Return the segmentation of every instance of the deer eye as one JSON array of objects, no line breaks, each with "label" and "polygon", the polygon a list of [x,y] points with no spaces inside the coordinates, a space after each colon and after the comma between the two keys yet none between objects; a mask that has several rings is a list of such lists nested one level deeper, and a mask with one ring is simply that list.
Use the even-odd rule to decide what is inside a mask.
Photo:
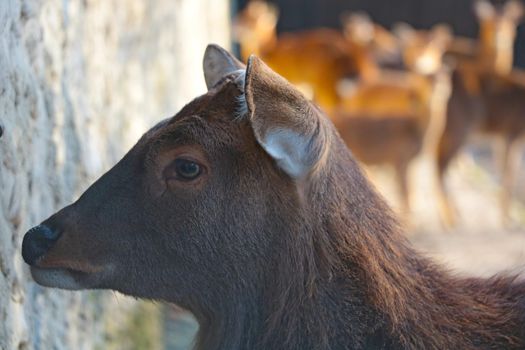
[{"label": "deer eye", "polygon": [[202,169],[200,165],[193,161],[187,159],[179,158],[174,161],[174,168],[175,174],[176,179],[186,181],[194,180],[202,173]]}]

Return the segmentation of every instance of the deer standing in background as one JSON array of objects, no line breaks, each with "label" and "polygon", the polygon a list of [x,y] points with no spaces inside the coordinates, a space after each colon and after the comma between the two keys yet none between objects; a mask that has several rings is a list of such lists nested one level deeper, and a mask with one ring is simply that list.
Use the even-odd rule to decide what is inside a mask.
[{"label": "deer standing in background", "polygon": [[259,55],[273,69],[301,88],[310,89],[313,99],[328,112],[332,111],[339,102],[338,83],[345,77],[354,78],[358,75],[362,77],[367,76],[375,76],[376,70],[373,54],[381,52],[380,46],[386,52],[394,45],[393,41],[387,37],[387,32],[375,26],[369,27],[365,21],[354,21],[354,29],[359,32],[359,38],[365,36],[370,39],[365,42],[357,40],[349,40],[340,32],[336,30],[323,28],[294,33],[286,33],[277,37],[276,28],[278,17],[278,11],[276,7],[263,1],[251,1],[237,17],[234,26],[234,33],[240,44],[242,60],[246,60],[250,54]]},{"label": "deer standing in background", "polygon": [[449,60],[452,59],[455,67],[452,77],[452,93],[448,104],[445,128],[438,146],[437,161],[441,215],[446,225],[451,226],[456,222],[456,215],[449,198],[444,182],[444,177],[451,160],[455,157],[470,135],[477,133],[491,135],[503,139],[500,157],[502,173],[502,192],[500,198],[501,211],[504,222],[508,222],[511,193],[515,174],[519,164],[520,152],[519,142],[525,133],[525,73],[512,69],[513,45],[517,26],[523,14],[523,6],[518,1],[508,1],[499,11],[486,1],[478,1],[474,7],[480,22],[480,33],[477,46],[463,39],[454,41],[447,54]]},{"label": "deer standing in background", "polygon": [[[264,2],[255,1],[248,4],[246,8],[238,17],[236,25],[237,36],[241,43],[241,55],[245,60],[250,53],[258,53],[271,67],[294,83],[309,83],[314,90],[314,98],[330,114],[344,139],[359,159],[366,164],[391,164],[395,171],[400,195],[402,212],[407,217],[410,210],[407,173],[410,162],[420,153],[427,131],[442,130],[438,127],[428,127],[437,121],[442,124],[443,117],[432,118],[431,114],[437,114],[438,105],[444,105],[447,98],[446,74],[439,71],[443,53],[450,35],[439,25],[429,34],[408,43],[406,51],[412,73],[386,71],[380,66],[398,51],[398,39],[370,20],[368,16],[358,13],[343,15],[344,39],[338,31],[322,29],[276,36],[277,11],[275,7]],[[346,56],[346,68],[333,63],[335,56],[332,51],[335,42],[339,51]],[[340,86],[343,79],[347,82],[345,88]],[[348,71],[353,74],[348,79]],[[349,84],[352,91],[348,92]]]},{"label": "deer standing in background", "polygon": [[489,279],[459,278],[417,254],[403,237],[390,209],[370,185],[328,118],[298,91],[256,57],[249,58],[247,68],[219,46],[208,46],[203,65],[208,92],[186,105],[172,118],[162,121],[145,134],[131,150],[77,200],[25,234],[21,253],[31,268],[32,277],[43,286],[67,289],[114,289],[133,296],[172,302],[192,311],[200,325],[195,347],[199,350],[408,349],[523,349],[525,345],[525,282],[508,275]]},{"label": "deer standing in background", "polygon": [[[331,117],[341,136],[358,160],[368,165],[389,164],[394,169],[403,216],[407,221],[410,210],[410,199],[408,175],[409,166],[423,148],[425,141],[428,148],[434,150],[444,127],[445,109],[450,93],[449,73],[441,65],[442,56],[450,39],[450,32],[442,26],[437,26],[428,33],[408,37],[408,26],[399,37],[410,71],[397,71],[381,69],[378,64],[376,78],[360,79],[350,87],[350,91],[345,93],[341,103]],[[349,30],[347,22],[345,29]]]}]

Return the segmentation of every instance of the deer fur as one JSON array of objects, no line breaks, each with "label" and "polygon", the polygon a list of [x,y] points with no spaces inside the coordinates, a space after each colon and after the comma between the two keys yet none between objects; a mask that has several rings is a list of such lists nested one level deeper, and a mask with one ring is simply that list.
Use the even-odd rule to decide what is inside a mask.
[{"label": "deer fur", "polygon": [[[499,276],[488,279],[459,278],[415,252],[406,241],[390,209],[370,185],[331,122],[296,89],[256,57],[251,57],[246,68],[218,46],[212,45],[205,51],[204,70],[209,91],[188,104],[172,118],[162,121],[145,134],[123,159],[91,186],[76,202],[60,211],[39,225],[52,240],[35,259],[33,248],[42,239],[34,229],[27,233],[23,245],[24,256],[36,281],[50,287],[73,289],[101,288],[117,290],[133,296],[168,301],[192,311],[200,325],[195,347],[199,350],[289,349],[522,349],[525,345],[525,283],[514,276]],[[203,166],[199,177],[189,181],[174,176],[173,160],[189,158]],[[239,103],[246,103],[246,115],[235,116]]]}]

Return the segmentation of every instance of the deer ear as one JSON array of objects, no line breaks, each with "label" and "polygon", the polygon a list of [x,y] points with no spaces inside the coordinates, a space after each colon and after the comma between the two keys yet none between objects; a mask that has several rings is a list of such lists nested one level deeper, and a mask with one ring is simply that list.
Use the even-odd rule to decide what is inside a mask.
[{"label": "deer ear", "polygon": [[405,45],[409,43],[413,40],[414,40],[417,35],[416,31],[415,30],[412,26],[407,23],[403,22],[398,22],[393,25],[392,32],[394,36],[398,38],[402,45]]},{"label": "deer ear", "polygon": [[218,83],[223,77],[238,70],[245,69],[245,65],[239,61],[232,55],[221,47],[214,44],[209,44],[206,49],[203,60],[203,70],[206,83],[208,90]]},{"label": "deer ear", "polygon": [[277,24],[279,16],[279,10],[277,6],[271,3],[264,1],[251,1],[248,5],[251,12],[260,22],[262,24],[267,28],[275,28]]},{"label": "deer ear", "polygon": [[444,48],[446,48],[452,40],[453,36],[452,28],[449,25],[445,24],[439,24],[432,27],[431,32],[431,36],[433,40],[434,40]]},{"label": "deer ear", "polygon": [[325,120],[320,113],[302,94],[283,78],[274,72],[259,59],[252,55],[248,61],[245,80],[245,96],[251,123],[256,139],[262,147],[276,162],[278,166],[292,178],[296,179],[306,177],[324,158],[329,142]]},{"label": "deer ear", "polygon": [[474,4],[474,10],[476,14],[476,16],[480,19],[486,20],[494,17],[496,13],[494,6],[487,0],[477,0]]},{"label": "deer ear", "polygon": [[372,41],[374,37],[374,25],[372,21],[369,16],[365,13],[361,12],[356,12],[352,13],[344,13],[340,19],[343,24],[344,30],[345,35],[351,39],[361,43],[368,43]]},{"label": "deer ear", "polygon": [[505,3],[505,4],[503,8],[503,14],[512,20],[516,23],[520,22],[524,15],[525,9],[523,3],[519,1],[515,0],[510,0]]}]

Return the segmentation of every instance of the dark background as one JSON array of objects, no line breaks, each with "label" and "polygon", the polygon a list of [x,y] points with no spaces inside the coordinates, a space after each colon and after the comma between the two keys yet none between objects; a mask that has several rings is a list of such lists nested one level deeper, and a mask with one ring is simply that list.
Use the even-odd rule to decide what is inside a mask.
[{"label": "dark background", "polygon": [[[280,9],[278,32],[287,32],[319,27],[340,27],[340,15],[346,11],[366,11],[374,21],[389,28],[395,23],[401,21],[408,22],[413,26],[421,29],[428,28],[437,23],[447,23],[453,27],[455,34],[473,37],[477,37],[478,26],[473,11],[473,1],[469,0],[272,0]],[[515,59],[515,65],[525,68],[525,27],[523,23],[518,29],[518,36],[516,42]],[[244,0],[237,0],[237,8],[242,9],[248,1]],[[491,2],[496,4],[505,2],[496,0]]]}]

